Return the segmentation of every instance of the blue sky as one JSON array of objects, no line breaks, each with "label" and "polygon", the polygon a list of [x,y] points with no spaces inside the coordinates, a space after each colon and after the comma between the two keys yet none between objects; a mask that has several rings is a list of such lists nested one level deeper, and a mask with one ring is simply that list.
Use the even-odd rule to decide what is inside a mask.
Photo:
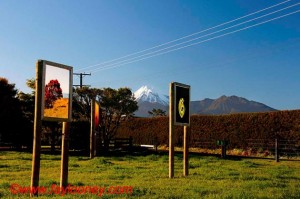
[{"label": "blue sky", "polygon": [[[67,65],[73,66],[75,72],[82,68],[105,62],[198,32],[276,4],[284,1],[254,0],[98,0],[93,1],[71,0],[33,0],[29,1],[1,0],[0,8],[0,76],[8,78],[11,83],[15,83],[18,89],[25,92],[30,92],[25,83],[27,79],[35,77],[35,64],[38,59],[43,59]],[[108,87],[117,88],[126,86],[134,91],[144,85],[150,86],[159,92],[168,94],[169,83],[175,81],[191,85],[192,100],[200,100],[206,98],[217,98],[223,95],[235,95],[264,103],[274,108],[282,110],[300,108],[300,93],[299,89],[300,81],[300,12],[265,24],[189,47],[147,59],[109,69],[92,72],[92,76],[85,77],[83,82],[97,88]],[[295,11],[300,10],[300,4],[292,8],[265,18],[265,20]],[[300,2],[299,0],[293,0],[277,7],[277,10]],[[89,73],[95,67],[80,71]],[[74,76],[74,84],[79,84],[79,79]],[[276,11],[275,7],[268,12]],[[246,24],[238,28],[246,28]],[[256,22],[263,22],[262,18]],[[250,21],[249,25],[256,24]],[[262,15],[258,13],[255,17]]]}]

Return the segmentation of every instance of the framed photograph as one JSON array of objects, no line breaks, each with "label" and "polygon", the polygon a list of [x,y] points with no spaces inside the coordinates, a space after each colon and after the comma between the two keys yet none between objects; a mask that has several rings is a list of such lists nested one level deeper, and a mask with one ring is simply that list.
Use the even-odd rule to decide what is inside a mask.
[{"label": "framed photograph", "polygon": [[99,102],[95,101],[94,110],[94,117],[95,131],[98,131],[99,129],[100,114],[100,106]]},{"label": "framed photograph", "polygon": [[42,109],[41,107],[42,115],[42,120],[53,121],[61,121],[70,122],[72,119],[72,101],[73,67],[44,60],[39,60],[40,69],[41,69],[43,73],[43,77],[42,82],[43,82],[42,89]]}]

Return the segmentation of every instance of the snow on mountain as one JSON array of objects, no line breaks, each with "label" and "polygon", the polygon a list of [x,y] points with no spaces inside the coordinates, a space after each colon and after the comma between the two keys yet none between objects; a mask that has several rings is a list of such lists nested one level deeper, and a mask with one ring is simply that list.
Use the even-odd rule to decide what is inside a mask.
[{"label": "snow on mountain", "polygon": [[135,97],[137,102],[143,102],[158,103],[163,105],[168,106],[169,102],[169,97],[166,95],[159,94],[155,92],[154,93],[152,88],[151,90],[148,86],[143,86],[137,90],[134,94]]}]

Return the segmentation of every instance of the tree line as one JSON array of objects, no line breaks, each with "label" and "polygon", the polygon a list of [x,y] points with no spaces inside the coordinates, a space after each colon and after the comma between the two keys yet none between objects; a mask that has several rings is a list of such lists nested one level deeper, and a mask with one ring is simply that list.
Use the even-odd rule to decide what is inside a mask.
[{"label": "tree line", "polygon": [[[135,118],[133,113],[139,108],[130,89],[126,88],[113,89],[111,88],[92,88],[85,87],[81,88],[73,88],[73,106],[72,116],[73,120],[71,125],[70,140],[70,148],[88,150],[89,146],[91,107],[92,98],[100,102],[101,109],[98,139],[98,146],[103,148],[100,150],[106,151],[109,145],[109,141],[116,136],[127,138],[132,136],[135,144],[152,144],[157,143],[163,145],[168,145],[169,128],[168,125],[169,120],[163,111],[154,109],[148,113],[153,118]],[[248,113],[224,115],[213,116],[205,115],[195,115],[191,117],[191,133],[190,140],[191,146],[197,147],[197,141],[203,141],[207,140],[214,141],[223,139],[230,140],[230,147],[235,147],[242,148],[246,145],[247,139],[255,139],[274,140],[275,138],[282,139],[294,139],[299,140],[300,136],[300,110],[295,110],[291,111],[281,111],[261,113]],[[27,149],[32,149],[33,137],[33,125],[35,93],[35,80],[31,79],[26,82],[27,86],[32,89],[31,93],[24,93],[15,89],[15,84],[11,83],[5,78],[0,78],[0,146],[12,146],[15,148],[21,148],[26,145]],[[60,146],[61,140],[62,124],[57,122],[43,121],[42,141],[42,145],[50,145],[53,153],[55,150],[55,146]],[[177,146],[182,146],[182,127],[175,127],[175,142]]]},{"label": "tree line", "polygon": [[[131,117],[138,108],[131,89],[126,87],[117,89],[107,88],[91,88],[85,87],[81,88],[73,88],[72,105],[72,118],[70,138],[70,147],[76,149],[89,149],[89,140],[91,109],[91,103],[93,98],[100,103],[100,116],[101,120],[98,127],[99,131],[98,138],[103,141],[97,144],[103,145],[103,151],[107,150],[109,141],[114,138],[121,122],[126,120]],[[16,89],[14,84],[9,82],[6,78],[0,77],[0,146],[11,146],[19,149],[25,146],[29,149],[32,149],[33,137],[34,107],[35,101],[35,79],[30,79],[26,81],[27,86],[32,89],[31,93],[25,93]],[[58,122],[43,121],[42,140],[42,145],[51,145],[51,151],[54,152],[56,145],[60,145],[61,141],[62,124]],[[51,90],[47,89],[45,98],[47,101],[47,105],[51,106],[54,99],[49,98]],[[59,82],[54,82],[54,84],[59,86]]]}]

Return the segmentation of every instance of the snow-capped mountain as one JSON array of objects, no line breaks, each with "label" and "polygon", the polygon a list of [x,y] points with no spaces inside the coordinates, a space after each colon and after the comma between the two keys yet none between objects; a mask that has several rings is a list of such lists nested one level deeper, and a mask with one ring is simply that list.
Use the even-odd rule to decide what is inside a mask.
[{"label": "snow-capped mountain", "polygon": [[169,97],[166,95],[159,94],[155,92],[154,93],[152,88],[151,90],[148,86],[143,86],[137,90],[134,94],[135,97],[137,102],[144,102],[157,103],[166,106],[168,106],[169,102]]},{"label": "snow-capped mountain", "polygon": [[[209,99],[207,98],[203,100],[197,101],[191,101],[190,108],[190,113],[193,114],[217,115],[224,114],[240,113],[245,112],[259,112],[276,111],[276,110],[261,103],[253,101],[250,101],[244,98],[235,96],[222,96],[216,99]],[[151,89],[147,86],[143,86],[135,92],[134,95],[138,103],[139,109],[135,113],[136,116],[143,117],[149,117],[149,111],[151,111],[155,108],[156,109],[160,109],[168,113],[169,105],[169,98],[167,95],[159,94]]]},{"label": "snow-capped mountain", "polygon": [[135,97],[137,102],[138,102],[139,109],[135,112],[135,115],[141,117],[149,117],[149,111],[152,111],[155,107],[155,109],[159,109],[163,110],[167,112],[169,103],[169,96],[161,94],[157,94],[159,93],[153,91],[153,89],[152,89],[147,86],[143,86],[140,88],[135,92],[134,93],[134,97]]}]

